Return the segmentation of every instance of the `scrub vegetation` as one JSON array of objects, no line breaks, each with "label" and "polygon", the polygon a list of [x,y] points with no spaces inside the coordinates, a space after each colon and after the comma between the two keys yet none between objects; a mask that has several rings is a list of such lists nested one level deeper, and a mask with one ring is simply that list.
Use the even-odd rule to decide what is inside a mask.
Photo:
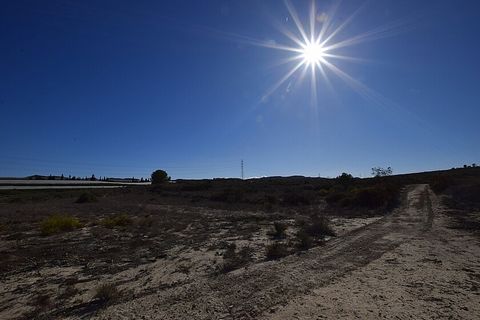
[{"label": "scrub vegetation", "polygon": [[[474,214],[480,211],[480,168],[465,168],[438,172],[403,175],[388,175],[364,179],[356,178],[347,173],[333,179],[301,177],[273,177],[258,179],[169,180],[163,177],[160,184],[111,189],[67,190],[16,190],[0,191],[0,239],[2,246],[0,272],[10,279],[6,286],[4,299],[0,299],[0,316],[25,317],[41,309],[46,318],[65,317],[89,317],[103,308],[131,299],[189,284],[200,279],[219,279],[233,277],[266,264],[271,267],[325,250],[332,237],[343,238],[358,228],[386,216],[401,204],[409,184],[428,184],[452,209],[453,227],[470,232],[480,232],[480,222]],[[25,297],[42,296],[48,294],[49,300],[41,298],[35,306],[20,304]],[[35,286],[29,286],[32,277],[37,277]],[[12,308],[9,301],[21,301]]]},{"label": "scrub vegetation", "polygon": [[81,227],[82,225],[78,219],[69,215],[53,215],[42,221],[41,226],[41,233],[46,236],[58,233],[63,232],[71,231]]}]

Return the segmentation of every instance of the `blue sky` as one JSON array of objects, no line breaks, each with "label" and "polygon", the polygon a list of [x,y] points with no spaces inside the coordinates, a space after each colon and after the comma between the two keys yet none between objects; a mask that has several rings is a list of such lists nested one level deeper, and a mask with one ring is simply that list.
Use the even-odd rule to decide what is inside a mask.
[{"label": "blue sky", "polygon": [[[302,83],[299,71],[266,98],[266,94],[296,63],[277,65],[281,60],[291,57],[293,53],[256,45],[251,42],[295,45],[280,30],[297,31],[285,4],[279,0],[263,1],[29,1],[18,0],[3,3],[0,13],[0,176],[23,176],[33,174],[50,174],[147,177],[153,169],[164,168],[175,178],[236,177],[240,176],[240,160],[244,159],[246,176],[290,175],[335,176],[344,171],[359,176],[368,176],[372,166],[391,166],[396,173],[441,169],[480,161],[480,109],[480,57],[478,1],[343,1],[332,19],[332,31],[363,5],[351,23],[335,36],[337,41],[400,22],[381,37],[339,49],[341,54],[367,60],[360,62],[330,60],[339,68],[372,90],[380,99],[364,97],[332,72],[326,72],[332,88],[320,76],[317,81],[317,99],[313,101],[309,73]],[[307,26],[310,1],[294,1],[301,22]],[[332,1],[317,1],[315,13],[319,16],[331,8]]]}]

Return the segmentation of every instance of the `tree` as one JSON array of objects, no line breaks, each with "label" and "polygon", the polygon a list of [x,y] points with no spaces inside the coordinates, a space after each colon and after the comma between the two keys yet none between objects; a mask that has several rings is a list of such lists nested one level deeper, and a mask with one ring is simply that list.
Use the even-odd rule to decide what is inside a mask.
[{"label": "tree", "polygon": [[375,177],[381,177],[388,176],[392,175],[393,171],[391,167],[387,167],[386,169],[381,167],[376,167],[372,168],[372,175]]},{"label": "tree", "polygon": [[162,170],[156,170],[151,174],[151,178],[152,184],[161,184],[171,180],[166,171]]},{"label": "tree", "polygon": [[345,186],[349,185],[354,179],[352,175],[344,172],[340,176],[336,177],[336,180],[341,184]]}]

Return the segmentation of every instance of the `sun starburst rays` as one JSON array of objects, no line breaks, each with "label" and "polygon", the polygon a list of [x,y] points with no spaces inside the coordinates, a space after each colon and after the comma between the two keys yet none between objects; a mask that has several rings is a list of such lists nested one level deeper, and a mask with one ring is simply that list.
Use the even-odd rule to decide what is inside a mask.
[{"label": "sun starburst rays", "polygon": [[[337,50],[391,35],[403,25],[405,21],[398,21],[340,40],[334,41],[351,23],[364,7],[363,4],[341,23],[334,27],[335,15],[339,7],[339,2],[335,3],[329,12],[318,14],[313,0],[309,9],[308,22],[304,24],[292,3],[288,0],[283,0],[294,26],[294,31],[282,25],[279,29],[294,45],[279,44],[275,42],[257,42],[256,45],[289,52],[294,54],[281,62],[277,65],[294,64],[263,96],[262,101],[272,94],[299,72],[301,73],[297,80],[302,80],[310,70],[312,104],[317,106],[318,89],[320,85],[325,85],[330,91],[334,92],[333,86],[327,74],[332,73],[361,95],[378,101],[381,96],[353,77],[334,63],[335,60],[349,62],[363,63],[369,60],[334,52]],[[301,66],[305,67],[300,71]]]}]

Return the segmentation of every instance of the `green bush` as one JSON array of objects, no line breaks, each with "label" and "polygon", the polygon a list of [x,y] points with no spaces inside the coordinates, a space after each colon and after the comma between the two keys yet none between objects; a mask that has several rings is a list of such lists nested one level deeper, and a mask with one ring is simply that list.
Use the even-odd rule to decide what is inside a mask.
[{"label": "green bush", "polygon": [[81,194],[76,201],[76,203],[83,203],[96,202],[97,200],[97,199],[96,195],[90,192],[85,192]]},{"label": "green bush", "polygon": [[42,235],[49,235],[62,232],[69,231],[79,228],[82,226],[78,219],[69,215],[54,215],[49,217],[42,221],[41,226],[41,231]]},{"label": "green bush", "polygon": [[132,219],[126,214],[117,214],[105,218],[101,221],[101,225],[108,228],[113,228],[118,226],[123,227],[127,226],[131,224],[132,224]]},{"label": "green bush", "polygon": [[276,242],[271,244],[266,247],[266,256],[267,260],[276,260],[284,257],[288,255],[289,254],[288,249],[285,244]]}]

